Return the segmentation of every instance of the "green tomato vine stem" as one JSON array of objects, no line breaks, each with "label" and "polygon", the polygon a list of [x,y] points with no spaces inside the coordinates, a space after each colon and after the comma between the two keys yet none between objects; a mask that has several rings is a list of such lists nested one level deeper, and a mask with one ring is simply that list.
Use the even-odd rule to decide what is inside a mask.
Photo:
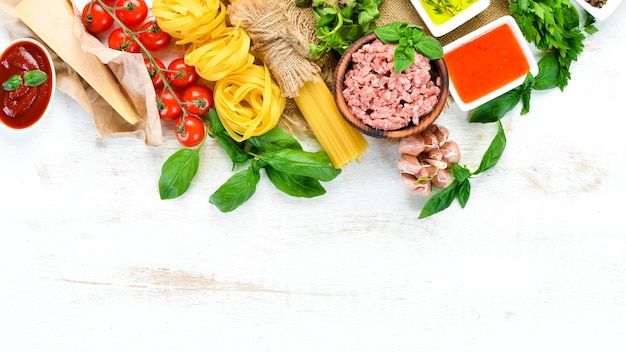
[{"label": "green tomato vine stem", "polygon": [[[183,126],[187,115],[189,114],[184,103],[179,98],[174,88],[170,84],[164,72],[177,72],[179,71],[165,70],[160,68],[152,54],[139,39],[136,33],[129,28],[119,19],[115,13],[115,9],[121,8],[109,6],[102,1],[104,0],[91,0],[91,5],[92,7],[94,2],[98,2],[107,13],[112,17],[115,22],[139,47],[142,52],[148,59],[163,82],[164,86],[162,91],[168,90],[172,95],[182,111],[181,127]],[[131,11],[134,7],[129,6],[127,7],[121,7],[122,8],[127,8]],[[128,4],[132,5],[132,3]]]}]

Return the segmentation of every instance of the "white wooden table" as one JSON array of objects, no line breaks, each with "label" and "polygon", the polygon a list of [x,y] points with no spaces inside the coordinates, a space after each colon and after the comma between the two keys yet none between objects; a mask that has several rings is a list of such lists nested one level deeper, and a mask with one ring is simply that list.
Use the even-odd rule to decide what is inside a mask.
[{"label": "white wooden table", "polygon": [[[585,51],[572,66],[572,80],[563,93],[557,90],[533,94],[530,114],[519,117],[519,108],[502,119],[509,143],[498,166],[472,181],[472,194],[465,210],[455,202],[450,208],[425,220],[416,219],[424,201],[409,195],[400,185],[396,169],[397,147],[389,142],[369,139],[371,146],[360,163],[351,163],[335,181],[326,184],[326,196],[304,200],[282,195],[263,177],[253,198],[233,213],[222,214],[207,199],[231,175],[230,162],[214,142],[203,149],[200,170],[189,192],[177,200],[160,201],[157,184],[163,161],[180,147],[168,132],[161,147],[147,147],[137,139],[103,139],[96,132],[90,117],[72,100],[58,91],[53,112],[36,130],[22,135],[0,130],[0,351],[465,351],[626,351],[626,217],[622,208],[626,193],[626,140],[624,136],[624,56],[626,6],[621,6],[607,21],[596,23],[600,31],[587,39]],[[453,106],[437,121],[447,127],[463,151],[463,163],[474,169],[495,132],[495,125],[468,124],[466,115]]]}]

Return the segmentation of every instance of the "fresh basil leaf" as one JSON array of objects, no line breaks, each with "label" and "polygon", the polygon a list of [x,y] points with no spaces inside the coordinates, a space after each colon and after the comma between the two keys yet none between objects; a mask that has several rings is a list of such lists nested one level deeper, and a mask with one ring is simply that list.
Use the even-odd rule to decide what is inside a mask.
[{"label": "fresh basil leaf", "polygon": [[462,182],[458,183],[457,190],[457,198],[462,208],[466,208],[465,207],[469,199],[471,190],[471,185],[469,179],[466,179]]},{"label": "fresh basil leaf", "polygon": [[163,165],[161,175],[158,182],[160,197],[162,199],[172,199],[178,197],[187,191],[198,170],[200,161],[198,149],[189,149],[185,148],[179,150],[170,156]]},{"label": "fresh basil leaf", "polygon": [[522,91],[521,87],[518,87],[505,93],[477,107],[469,113],[469,122],[476,122],[485,123],[494,122],[500,120],[505,114],[513,109],[520,102]]},{"label": "fresh basil leaf", "polygon": [[539,90],[543,90],[550,89],[554,88],[558,86],[558,80],[559,64],[557,58],[557,52],[549,52],[541,58],[538,62],[538,73],[535,78],[535,82],[532,89]]},{"label": "fresh basil leaf", "polygon": [[242,163],[246,161],[252,157],[244,150],[244,143],[237,142],[230,137],[225,131],[214,136],[227,154],[233,163],[233,168],[237,164]]},{"label": "fresh basil leaf", "polygon": [[401,42],[402,43],[398,43],[394,51],[394,71],[397,75],[402,72],[413,64],[415,57],[415,52],[413,48]]},{"label": "fresh basil leaf", "polygon": [[225,129],[222,124],[218,114],[215,108],[211,107],[213,108],[210,108],[208,113],[209,117],[209,123],[211,130],[211,132],[216,134],[225,131]]},{"label": "fresh basil leaf", "polygon": [[48,74],[40,70],[31,70],[24,73],[24,77],[23,77],[25,85],[32,87],[38,86],[44,83],[48,80]]},{"label": "fresh basil leaf", "polygon": [[267,152],[283,149],[302,150],[301,144],[291,135],[278,127],[276,127],[271,130],[259,136],[255,136],[248,139],[249,143],[260,150]]},{"label": "fresh basil leaf", "polygon": [[472,174],[476,175],[480,173],[484,172],[490,169],[497,164],[503,153],[505,149],[506,145],[506,138],[504,130],[501,121],[498,121],[498,131],[495,136],[487,150],[483,156],[480,164],[477,170]]},{"label": "fresh basil leaf", "polygon": [[526,115],[530,110],[530,101],[534,84],[535,84],[535,79],[529,71],[526,76],[525,80],[521,86],[522,90],[521,98],[522,106],[521,110],[520,115]]},{"label": "fresh basil leaf", "polygon": [[425,36],[422,28],[416,26],[411,28],[410,38],[414,45],[422,40],[424,36]]},{"label": "fresh basil leaf", "polygon": [[291,174],[279,171],[268,165],[265,170],[268,177],[274,186],[279,190],[291,196],[298,197],[311,198],[325,194],[326,191],[317,179],[310,177]]},{"label": "fresh basil leaf", "polygon": [[341,169],[335,169],[326,153],[322,151],[316,152],[311,152],[296,150],[284,149],[268,153],[259,156],[260,159],[265,161],[277,170],[286,173],[303,176],[312,177],[321,181],[326,182],[331,181],[341,173]]},{"label": "fresh basil leaf", "polygon": [[239,171],[232,176],[209,197],[209,202],[217,207],[222,212],[230,212],[236,209],[252,197],[256,191],[256,187],[260,179],[260,174],[257,168],[251,166],[245,170]]},{"label": "fresh basil leaf", "polygon": [[432,194],[423,207],[418,218],[421,219],[428,217],[446,209],[450,206],[457,195],[457,182],[453,181],[449,186],[434,194]]},{"label": "fresh basil leaf", "polygon": [[438,59],[443,57],[443,50],[442,46],[440,42],[434,38],[430,36],[424,35],[415,45],[415,49],[429,59],[433,60]]},{"label": "fresh basil leaf", "polygon": [[452,163],[450,169],[455,180],[459,182],[463,182],[471,176],[471,171],[465,167],[462,166],[457,163]]},{"label": "fresh basil leaf", "polygon": [[401,37],[401,33],[403,33],[403,28],[406,27],[406,23],[402,22],[393,22],[386,24],[375,29],[374,32],[380,40],[384,43],[388,44],[395,43],[399,41]]},{"label": "fresh basil leaf", "polygon": [[8,91],[12,91],[18,89],[21,85],[23,81],[22,77],[16,74],[10,77],[2,84],[3,90]]}]

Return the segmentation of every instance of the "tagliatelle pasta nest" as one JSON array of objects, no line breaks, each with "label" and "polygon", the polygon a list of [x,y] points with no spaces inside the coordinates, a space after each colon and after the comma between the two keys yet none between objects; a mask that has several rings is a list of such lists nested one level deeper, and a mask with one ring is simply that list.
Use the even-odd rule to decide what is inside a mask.
[{"label": "tagliatelle pasta nest", "polygon": [[233,139],[240,142],[252,137],[261,135],[269,131],[276,126],[285,107],[286,98],[282,96],[280,87],[272,80],[268,67],[254,64],[244,69],[238,70],[217,81],[214,88],[214,103],[220,119],[225,128]]},{"label": "tagliatelle pasta nest", "polygon": [[193,44],[186,49],[185,58],[185,63],[195,67],[198,74],[203,78],[209,81],[216,81],[233,71],[247,68],[254,63],[255,57],[249,52],[250,44],[250,38],[246,32],[239,27],[227,27],[222,30],[220,34],[212,38],[206,43]]},{"label": "tagliatelle pasta nest", "polygon": [[157,17],[160,28],[168,33],[173,37],[177,39],[176,44],[180,45],[205,43],[218,34],[226,27],[226,6],[219,0],[193,1],[195,0],[153,0],[152,14]]}]

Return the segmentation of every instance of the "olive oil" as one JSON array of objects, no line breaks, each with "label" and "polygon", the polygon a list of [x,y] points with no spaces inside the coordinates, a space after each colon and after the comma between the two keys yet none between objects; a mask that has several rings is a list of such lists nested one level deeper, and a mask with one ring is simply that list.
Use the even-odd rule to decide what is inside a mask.
[{"label": "olive oil", "polygon": [[476,0],[420,0],[428,15],[435,24],[439,25],[443,24],[476,2]]}]

